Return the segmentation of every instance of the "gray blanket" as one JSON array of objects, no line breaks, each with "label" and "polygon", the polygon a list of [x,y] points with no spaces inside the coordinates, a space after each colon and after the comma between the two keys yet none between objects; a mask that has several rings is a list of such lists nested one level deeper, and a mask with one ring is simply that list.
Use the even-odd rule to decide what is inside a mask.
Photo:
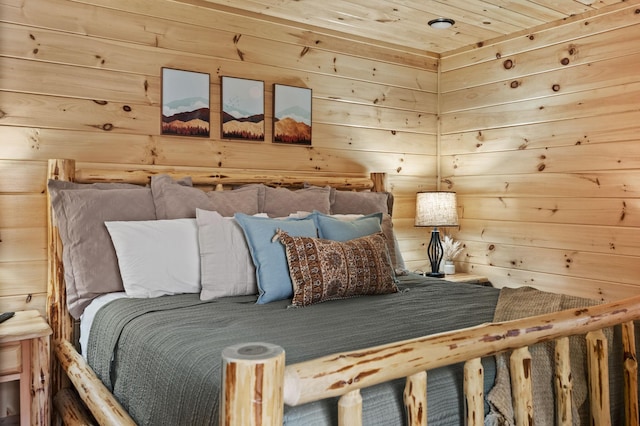
[{"label": "gray blanket", "polygon": [[[202,303],[196,295],[171,296],[154,299],[121,299],[111,302],[98,312],[90,336],[87,355],[90,364],[139,425],[200,425],[217,424],[218,397],[222,348],[242,342],[262,341],[278,344],[285,349],[287,364],[340,351],[351,350],[475,325],[492,320],[499,291],[494,288],[452,283],[415,276],[400,277],[400,293],[380,296],[368,296],[328,302],[303,308],[288,308],[288,300],[256,306],[254,296],[225,298]],[[430,425],[463,425],[462,365],[432,370],[428,376],[428,419]],[[402,400],[403,379],[362,390],[365,425],[401,425],[406,420]],[[337,400],[333,399],[294,407],[285,407],[285,425],[337,425]],[[494,376],[493,359],[485,363],[485,389],[491,388]]]},{"label": "gray blanket", "polygon": [[[570,309],[592,306],[600,302],[589,299],[540,291],[530,287],[505,288],[501,290],[494,317],[495,322],[508,321],[530,316],[539,315]],[[534,345],[529,348],[532,358],[532,374],[534,419],[536,424],[553,425],[555,417],[554,366],[554,341]],[[512,400],[508,359],[511,352],[496,355],[496,383],[486,397],[492,409],[485,419],[485,426],[511,426],[515,424]],[[589,425],[589,412],[586,355],[586,346],[583,335],[570,337],[570,354],[573,390],[573,425]],[[613,418],[620,420],[623,401],[619,386],[615,386],[616,380],[621,380],[619,335],[615,346],[613,329],[604,329],[608,342],[610,358],[611,397]]]}]

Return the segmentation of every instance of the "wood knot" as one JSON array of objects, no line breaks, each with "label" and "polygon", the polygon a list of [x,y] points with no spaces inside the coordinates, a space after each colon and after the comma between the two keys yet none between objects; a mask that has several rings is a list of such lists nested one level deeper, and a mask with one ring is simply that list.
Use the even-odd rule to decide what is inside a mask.
[{"label": "wood knot", "polygon": [[561,60],[561,64],[566,66],[566,64],[567,66],[570,62],[569,58],[564,58]]},{"label": "wood knot", "polygon": [[558,92],[560,90],[560,86],[559,84],[555,84],[552,86],[552,90],[555,92]]},{"label": "wood knot", "polygon": [[636,9],[635,12],[635,14],[640,14],[640,9]]},{"label": "wood knot", "polygon": [[496,58],[499,59],[501,58],[501,54],[499,53],[500,52],[496,53]]},{"label": "wood knot", "polygon": [[132,108],[128,105],[124,105],[123,108],[123,110],[127,112],[131,112],[132,110]]},{"label": "wood knot", "polygon": [[514,66],[514,64],[512,60],[510,59],[503,61],[503,67],[508,70],[508,69],[512,69]]},{"label": "wood knot", "polygon": [[517,81],[513,81],[510,83],[510,87],[514,89],[519,87],[519,82]]},{"label": "wood knot", "polygon": [[102,130],[108,131],[111,131],[114,127],[112,123],[105,123],[104,125],[103,123]]},{"label": "wood knot", "polygon": [[529,40],[534,40],[535,38],[535,36],[533,35],[529,35]]}]

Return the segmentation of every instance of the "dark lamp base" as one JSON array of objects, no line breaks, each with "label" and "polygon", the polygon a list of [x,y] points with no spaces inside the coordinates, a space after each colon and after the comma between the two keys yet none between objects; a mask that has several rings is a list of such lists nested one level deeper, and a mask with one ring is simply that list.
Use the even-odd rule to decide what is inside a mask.
[{"label": "dark lamp base", "polygon": [[427,272],[423,275],[430,277],[438,278],[442,278],[446,275],[444,273],[436,272]]}]

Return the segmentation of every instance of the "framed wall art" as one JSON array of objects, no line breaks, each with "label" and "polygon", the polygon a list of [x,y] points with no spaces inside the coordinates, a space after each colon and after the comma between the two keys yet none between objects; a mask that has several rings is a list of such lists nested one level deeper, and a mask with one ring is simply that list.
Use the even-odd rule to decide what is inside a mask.
[{"label": "framed wall art", "polygon": [[311,145],[312,125],[312,90],[308,88],[295,87],[279,84],[274,84],[274,104],[273,141],[276,143],[306,145]]},{"label": "framed wall art", "polygon": [[265,123],[264,82],[262,81],[223,76],[221,80],[221,99],[222,103],[221,110],[222,114],[221,123],[221,138],[230,139],[254,141],[265,141]]},{"label": "framed wall art", "polygon": [[161,135],[171,135],[205,137],[210,137],[210,77],[208,73],[203,73],[166,68],[162,68],[162,98]]}]

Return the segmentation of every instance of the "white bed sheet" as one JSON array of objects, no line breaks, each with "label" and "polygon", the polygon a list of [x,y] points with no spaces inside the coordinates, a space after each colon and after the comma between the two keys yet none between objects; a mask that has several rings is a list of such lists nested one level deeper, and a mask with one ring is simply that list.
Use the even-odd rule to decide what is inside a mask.
[{"label": "white bed sheet", "polygon": [[79,342],[81,355],[86,359],[86,350],[88,343],[89,335],[94,318],[99,309],[106,304],[117,299],[127,297],[126,292],[117,292],[113,293],[108,293],[100,296],[91,301],[91,302],[85,309],[80,318],[80,335]]}]

